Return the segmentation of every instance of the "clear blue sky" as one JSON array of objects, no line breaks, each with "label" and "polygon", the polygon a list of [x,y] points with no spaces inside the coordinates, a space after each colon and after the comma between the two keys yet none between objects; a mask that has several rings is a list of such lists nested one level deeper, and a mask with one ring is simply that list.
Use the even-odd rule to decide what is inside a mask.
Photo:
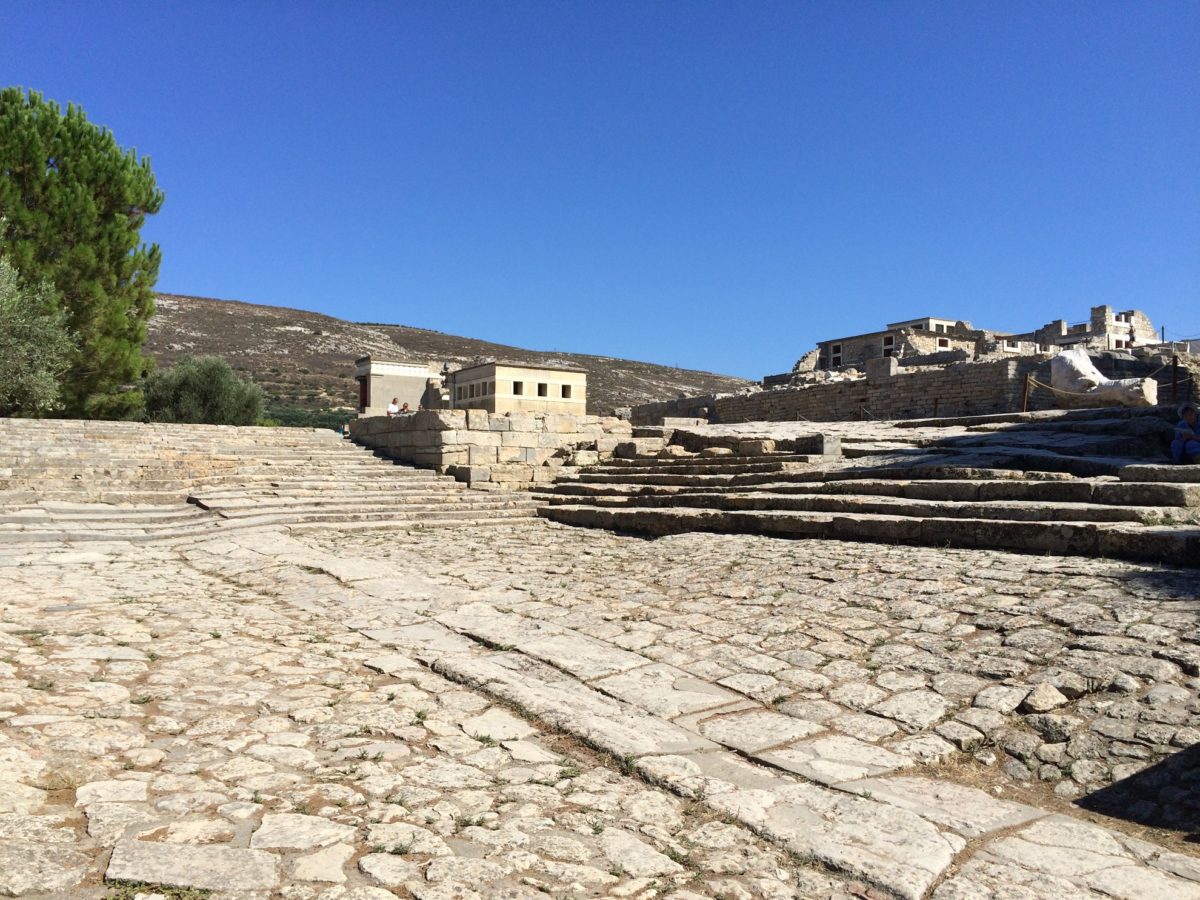
[{"label": "clear blue sky", "polygon": [[0,76],[61,102],[75,101],[125,145],[149,156],[167,202],[143,233],[164,250],[159,290],[297,307],[357,320],[408,324],[529,347],[621,356],[754,377],[786,369],[817,341],[920,315],[966,318],[983,327],[1024,331],[1056,318],[1083,321],[1094,304],[1143,309],[1174,338],[1200,334],[1200,2],[569,2],[41,2],[0,6]]}]

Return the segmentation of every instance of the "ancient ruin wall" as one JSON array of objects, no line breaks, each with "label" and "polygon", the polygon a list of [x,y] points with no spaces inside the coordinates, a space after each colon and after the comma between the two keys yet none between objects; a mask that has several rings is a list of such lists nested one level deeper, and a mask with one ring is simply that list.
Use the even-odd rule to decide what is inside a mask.
[{"label": "ancient ruin wall", "polygon": [[[843,421],[875,418],[890,419],[985,414],[1020,410],[1026,375],[1045,363],[1043,357],[1022,357],[983,363],[967,363],[913,371],[900,369],[894,374],[873,372],[866,378],[717,398],[715,402],[716,421],[724,423],[763,420]],[[1054,400],[1045,392],[1031,399],[1030,408],[1051,408]],[[633,410],[636,421],[640,407]]]},{"label": "ancient ruin wall", "polygon": [[438,470],[478,488],[528,488],[533,484],[553,481],[557,468],[567,463],[586,464],[610,456],[618,443],[629,439],[633,430],[629,422],[610,417],[546,413],[515,413],[497,414],[478,409],[424,411],[403,416],[362,418],[351,422],[351,439],[394,460]]}]

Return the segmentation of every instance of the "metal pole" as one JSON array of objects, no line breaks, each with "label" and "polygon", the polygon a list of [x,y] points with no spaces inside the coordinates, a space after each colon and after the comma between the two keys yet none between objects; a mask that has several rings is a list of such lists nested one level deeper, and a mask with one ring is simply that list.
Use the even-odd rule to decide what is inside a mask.
[{"label": "metal pole", "polygon": [[1172,373],[1171,396],[1171,403],[1174,405],[1177,401],[1178,358],[1178,354],[1174,354],[1172,360]]}]

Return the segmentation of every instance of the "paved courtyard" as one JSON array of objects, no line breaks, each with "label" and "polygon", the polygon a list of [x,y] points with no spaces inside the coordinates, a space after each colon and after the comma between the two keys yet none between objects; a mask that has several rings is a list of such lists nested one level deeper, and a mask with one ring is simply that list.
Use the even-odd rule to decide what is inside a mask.
[{"label": "paved courtyard", "polygon": [[377,898],[698,897],[1200,898],[1200,860],[1189,838],[1199,830],[1200,584],[1192,572],[1089,559],[696,534],[651,541],[531,520],[505,527],[327,532],[245,531],[226,538],[151,544],[14,545],[0,550],[0,896]]}]

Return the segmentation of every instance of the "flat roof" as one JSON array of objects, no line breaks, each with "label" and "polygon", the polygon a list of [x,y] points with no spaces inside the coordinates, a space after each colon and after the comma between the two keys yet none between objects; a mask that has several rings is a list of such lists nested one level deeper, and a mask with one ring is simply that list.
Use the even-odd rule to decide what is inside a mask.
[{"label": "flat roof", "polygon": [[430,363],[426,360],[385,359],[381,358],[373,358],[370,353],[357,358],[354,362],[356,366],[369,362],[385,365],[403,365],[429,367]]},{"label": "flat roof", "polygon": [[517,368],[540,369],[550,371],[558,371],[585,374],[587,370],[580,367],[566,366],[554,366],[535,363],[506,360],[493,361],[466,366],[450,373],[456,374],[490,366],[519,367]]}]

